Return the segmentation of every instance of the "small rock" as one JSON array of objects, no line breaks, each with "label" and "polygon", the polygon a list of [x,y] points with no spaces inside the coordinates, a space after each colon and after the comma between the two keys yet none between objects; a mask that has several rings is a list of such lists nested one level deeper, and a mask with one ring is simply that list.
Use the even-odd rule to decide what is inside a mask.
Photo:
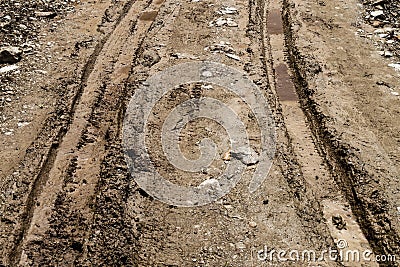
[{"label": "small rock", "polygon": [[232,20],[234,19],[228,18],[226,21],[226,25],[229,27],[238,27],[238,24],[234,21]]},{"label": "small rock", "polygon": [[213,77],[213,76],[212,72],[208,71],[204,71],[204,73],[203,71],[201,75],[204,77],[208,77],[207,78]]},{"label": "small rock", "polygon": [[231,7],[224,7],[226,8],[221,9],[216,13],[224,15],[229,14],[237,14],[238,12],[237,8]]},{"label": "small rock", "polygon": [[384,11],[380,10],[375,10],[377,11],[372,11],[370,14],[371,16],[376,18],[377,17],[384,15]]},{"label": "small rock", "polygon": [[215,22],[216,26],[220,27],[225,25],[226,23],[227,25],[227,20],[223,18],[218,18]]},{"label": "small rock", "polygon": [[392,91],[391,94],[395,96],[399,96],[400,94],[398,92]]},{"label": "small rock", "polygon": [[6,136],[10,136],[14,134],[14,130],[13,129],[9,129],[8,131],[4,133]]},{"label": "small rock", "polygon": [[21,49],[17,47],[10,46],[8,47],[4,47],[0,48],[0,64],[5,64],[3,63],[12,64],[19,62],[21,59],[22,51]]},{"label": "small rock", "polygon": [[230,151],[226,151],[228,152],[224,153],[223,158],[224,161],[230,161],[231,157],[231,155]]},{"label": "small rock", "polygon": [[240,57],[236,55],[228,53],[224,54],[228,57],[238,61],[240,61]]},{"label": "small rock", "polygon": [[249,225],[251,228],[256,228],[257,227],[257,223],[253,221],[251,221],[250,220]]},{"label": "small rock", "polygon": [[202,84],[201,89],[206,90],[212,90],[213,88],[213,86],[211,85],[203,85]]},{"label": "small rock", "polygon": [[17,124],[18,128],[21,128],[26,126],[30,124],[30,122],[20,122],[18,123]]},{"label": "small rock", "polygon": [[392,63],[387,65],[390,67],[393,67],[396,71],[400,71],[400,63]]},{"label": "small rock", "polygon": [[392,57],[393,55],[393,53],[389,51],[385,51],[384,54],[385,57]]},{"label": "small rock", "polygon": [[17,65],[10,65],[12,66],[7,66],[0,68],[0,73],[5,73],[11,71],[13,71],[19,68],[18,67]]},{"label": "small rock", "polygon": [[223,42],[221,42],[221,43],[210,46],[207,50],[209,50],[213,52],[221,52],[230,53],[234,52],[234,49],[230,46],[226,44]]},{"label": "small rock", "polygon": [[225,25],[229,27],[238,27],[238,24],[231,18],[225,18],[221,17],[219,18],[213,22],[210,23],[210,26],[213,26],[215,23],[215,26],[220,27],[225,26]]},{"label": "small rock", "polygon": [[57,16],[58,15],[54,12],[49,12],[35,11],[35,16],[38,17],[53,18]]},{"label": "small rock", "polygon": [[246,165],[252,165],[256,164],[259,161],[257,152],[252,149],[252,148],[245,147],[241,147],[234,151],[231,152],[232,156],[233,157],[239,160]]},{"label": "small rock", "polygon": [[206,189],[219,191],[223,190],[221,188],[221,186],[218,180],[212,178],[204,181],[197,187],[201,189]]}]

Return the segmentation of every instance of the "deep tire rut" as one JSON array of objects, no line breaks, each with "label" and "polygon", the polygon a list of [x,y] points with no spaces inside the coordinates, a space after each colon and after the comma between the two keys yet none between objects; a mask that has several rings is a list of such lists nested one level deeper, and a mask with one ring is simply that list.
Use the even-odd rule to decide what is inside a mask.
[{"label": "deep tire rut", "polygon": [[[283,17],[285,29],[285,41],[287,46],[288,56],[288,60],[293,71],[297,94],[299,95],[302,108],[308,120],[321,154],[326,160],[327,165],[340,188],[350,204],[360,226],[374,251],[378,255],[399,255],[400,251],[399,236],[395,229],[393,229],[388,218],[395,220],[387,211],[390,210],[389,204],[382,192],[375,191],[374,186],[369,186],[368,182],[362,186],[359,181],[369,181],[370,174],[361,166],[352,164],[355,160],[355,156],[347,152],[353,149],[347,145],[336,141],[336,134],[326,126],[325,122],[330,119],[318,110],[318,104],[313,100],[311,92],[307,83],[307,66],[296,47],[296,40],[292,30],[291,5],[290,1],[283,0]],[[381,266],[398,266],[396,262],[391,262],[387,263],[383,262]],[[371,199],[368,195],[374,196]]]}]

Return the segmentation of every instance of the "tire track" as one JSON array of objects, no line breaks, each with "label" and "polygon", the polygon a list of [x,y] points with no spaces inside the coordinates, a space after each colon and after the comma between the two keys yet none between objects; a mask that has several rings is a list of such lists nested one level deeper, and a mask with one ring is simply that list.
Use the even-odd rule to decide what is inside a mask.
[{"label": "tire track", "polygon": [[[288,136],[291,141],[293,152],[301,168],[304,179],[303,183],[307,184],[304,191],[294,188],[295,192],[306,206],[316,207],[317,213],[321,213],[321,217],[314,219],[327,224],[323,232],[316,232],[316,237],[329,236],[334,240],[346,240],[348,244],[348,249],[362,251],[369,247],[358,221],[357,213],[353,213],[351,209],[345,208],[350,206],[345,197],[340,192],[339,187],[334,178],[336,174],[329,169],[330,163],[321,149],[321,145],[311,128],[307,114],[301,104],[302,100],[298,95],[290,68],[287,62],[288,58],[286,50],[290,50],[291,43],[287,43],[285,39],[284,30],[291,27],[288,21],[283,21],[282,16],[284,3],[280,1],[270,1],[267,8],[264,21],[266,36],[264,46],[268,48],[267,53],[270,64],[265,64],[271,81],[271,87],[278,97]],[[332,222],[334,216],[340,216],[347,221],[347,231],[343,233],[334,226]],[[304,211],[300,204],[300,216],[305,216],[305,220],[315,215],[315,210]],[[346,266],[362,266],[363,263],[355,262],[342,262]],[[374,263],[369,262],[369,266],[378,266]],[[331,247],[335,247],[335,243],[331,242]],[[313,193],[304,193],[309,191]]]},{"label": "tire track", "polygon": [[[60,191],[65,176],[76,171],[71,168],[71,164],[79,167],[79,157],[70,155],[75,148],[79,148],[79,143],[82,139],[81,136],[85,131],[88,121],[92,116],[94,106],[101,100],[104,89],[97,90],[99,81],[103,80],[102,73],[109,71],[109,67],[115,55],[121,55],[121,48],[124,44],[123,41],[127,38],[121,38],[124,33],[127,37],[132,33],[130,32],[132,20],[137,22],[139,13],[152,3],[150,2],[139,1],[141,2],[129,1],[124,7],[113,29],[96,47],[94,52],[86,64],[82,76],[80,89],[73,99],[70,115],[71,119],[68,124],[68,131],[62,132],[59,136],[59,145],[53,146],[49,153],[49,156],[34,184],[33,188],[28,199],[27,208],[24,217],[22,229],[19,240],[17,241],[10,258],[14,265],[18,263],[23,250],[27,243],[33,240],[37,242],[46,235],[46,226],[49,216],[48,212],[40,214],[40,210],[51,208],[52,204],[56,201],[56,197]],[[120,64],[128,66],[132,57],[130,54],[124,58],[120,58],[115,65]],[[127,77],[127,73],[111,79],[115,84],[119,84]],[[141,27],[149,27],[151,21],[139,26],[137,31],[141,37]],[[35,232],[33,228],[40,228],[40,231]],[[132,48],[137,47],[137,43],[133,43]],[[94,187],[96,183],[94,180],[92,184]],[[132,52],[136,49],[130,49]]]},{"label": "tire track", "polygon": [[[44,185],[48,180],[49,173],[54,164],[58,152],[59,144],[62,140],[67,132],[67,130],[73,121],[70,118],[65,124],[58,133],[46,156],[43,157],[43,162],[39,168],[39,172],[34,181],[26,202],[24,211],[21,217],[21,227],[19,235],[18,233],[10,256],[10,262],[16,264],[21,251],[22,242],[26,235],[26,231],[31,223],[36,199],[40,194]],[[91,74],[94,69],[95,63],[109,37],[111,36],[112,32],[111,32],[103,38],[96,46],[93,52],[89,58],[83,69],[79,89],[73,97],[69,111],[66,112],[69,118],[73,117],[78,104],[83,93],[86,84]],[[118,25],[134,1],[130,1],[125,7],[114,28]]]},{"label": "tire track", "polygon": [[[109,33],[99,40],[91,54],[90,54],[86,63],[82,64],[82,68],[77,64],[76,76],[81,72],[80,77],[70,77],[65,79],[58,85],[54,86],[53,91],[61,91],[56,110],[47,118],[41,131],[36,139],[28,149],[26,155],[21,163],[17,172],[8,177],[9,184],[3,188],[8,191],[12,190],[9,201],[5,206],[7,211],[14,211],[18,209],[19,214],[17,219],[12,222],[17,225],[11,234],[15,237],[13,241],[7,244],[9,248],[4,247],[4,252],[3,254],[5,263],[12,264],[21,251],[21,245],[26,233],[26,228],[29,224],[31,219],[33,209],[36,199],[47,179],[48,173],[55,159],[60,142],[65,135],[71,122],[71,118],[75,111],[76,106],[82,94],[85,82],[93,70],[95,62],[103,47],[111,33]],[[123,11],[116,22],[118,24],[133,1],[130,1],[124,6]],[[18,184],[17,190],[13,189],[12,183]],[[110,31],[112,32],[115,28],[117,24],[113,24]],[[13,218],[14,214],[7,213],[8,217]],[[79,42],[74,46],[77,49]],[[16,196],[21,196],[17,200]],[[98,7],[101,8],[103,4]]]},{"label": "tire track", "polygon": [[[318,110],[318,105],[311,97],[312,94],[309,89],[306,78],[306,72],[307,66],[296,47],[296,38],[290,26],[292,21],[291,14],[290,1],[283,0],[283,16],[289,63],[294,71],[294,78],[296,82],[296,89],[301,100],[302,108],[310,123],[310,127],[317,142],[319,149],[328,162],[332,175],[350,204],[363,232],[374,251],[377,255],[399,255],[400,251],[398,232],[391,226],[390,220],[392,219],[388,212],[389,208],[389,204],[382,192],[376,191],[373,182],[369,178],[371,175],[361,166],[353,164],[355,155],[351,155],[349,147],[345,144],[338,142],[336,137],[337,133],[332,132],[324,123],[329,119],[323,113]],[[387,263],[380,263],[384,266],[398,266],[397,262],[389,262]],[[362,185],[357,181],[370,181]]]}]

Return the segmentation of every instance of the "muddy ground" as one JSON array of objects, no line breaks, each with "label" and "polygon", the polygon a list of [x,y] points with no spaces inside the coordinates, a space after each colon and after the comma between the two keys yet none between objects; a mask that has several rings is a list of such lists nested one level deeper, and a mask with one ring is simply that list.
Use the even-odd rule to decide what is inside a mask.
[{"label": "muddy ground", "polygon": [[[398,266],[400,258],[400,108],[398,3],[394,1],[354,1],[286,0],[280,1],[244,0],[154,1],[128,0],[72,1],[0,1],[0,47],[16,46],[21,50],[14,62],[0,64],[0,157],[0,266]],[[272,166],[259,189],[250,194],[247,187],[258,164],[247,164],[241,180],[233,190],[213,203],[198,207],[178,207],[156,200],[138,185],[129,173],[123,149],[124,118],[130,100],[149,77],[177,64],[191,61],[211,61],[225,64],[242,72],[261,89],[275,125],[276,150]],[[179,144],[182,153],[190,160],[199,157],[198,141],[210,137],[218,146],[215,162],[196,174],[175,169],[166,156],[160,142],[163,123],[172,109],[185,101],[211,97],[229,104],[246,127],[252,149],[260,154],[262,135],[252,112],[238,97],[222,88],[194,83],[171,91],[152,109],[146,145],[158,171],[176,184],[195,185],[207,179],[217,178],[231,161],[229,134],[217,123],[203,118],[184,127]],[[283,260],[264,258],[273,250],[315,251],[318,256],[328,250],[373,252],[372,256],[358,260],[341,258]]]}]

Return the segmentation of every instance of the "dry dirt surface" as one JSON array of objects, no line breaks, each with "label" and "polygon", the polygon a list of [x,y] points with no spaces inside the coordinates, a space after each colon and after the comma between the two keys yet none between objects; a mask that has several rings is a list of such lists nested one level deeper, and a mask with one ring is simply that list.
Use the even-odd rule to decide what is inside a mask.
[{"label": "dry dirt surface", "polygon": [[[321,0],[152,0],[0,1],[0,266],[344,266],[400,266],[400,106],[399,19],[400,7],[396,1],[384,0],[358,2],[354,0],[325,1]],[[267,114],[253,108],[241,96],[217,84],[195,81],[170,88],[152,108],[143,130],[131,126],[130,121],[141,117],[128,113],[147,107],[150,100],[144,97],[135,110],[130,107],[130,100],[141,92],[153,89],[146,80],[180,63],[217,62],[236,70],[260,90]],[[183,186],[215,185],[228,166],[241,162],[243,166],[240,180],[235,187],[207,205],[196,205],[196,199],[185,207],[158,200],[163,191],[151,192],[138,183],[135,174],[148,168],[150,163],[132,152],[127,144],[141,148],[139,141],[126,140],[124,128],[144,134],[146,148],[153,167],[170,182]],[[213,162],[193,172],[176,167],[166,153],[163,141],[165,123],[178,106],[200,111],[204,99],[216,99],[234,112],[241,123],[228,129],[217,120],[201,117],[180,126],[179,136],[175,139],[179,151],[189,163],[202,157],[202,140],[212,140],[216,146]],[[251,154],[236,153],[231,131],[241,127],[246,129]],[[259,176],[261,183],[257,190],[249,192],[254,173],[266,158],[273,165]],[[220,109],[214,108],[212,117],[231,122]],[[176,73],[177,82],[193,70],[189,68]],[[258,116],[268,114],[268,128],[258,122]],[[269,153],[263,154],[265,140],[269,141]],[[219,75],[208,70],[202,74],[208,77]]]}]

